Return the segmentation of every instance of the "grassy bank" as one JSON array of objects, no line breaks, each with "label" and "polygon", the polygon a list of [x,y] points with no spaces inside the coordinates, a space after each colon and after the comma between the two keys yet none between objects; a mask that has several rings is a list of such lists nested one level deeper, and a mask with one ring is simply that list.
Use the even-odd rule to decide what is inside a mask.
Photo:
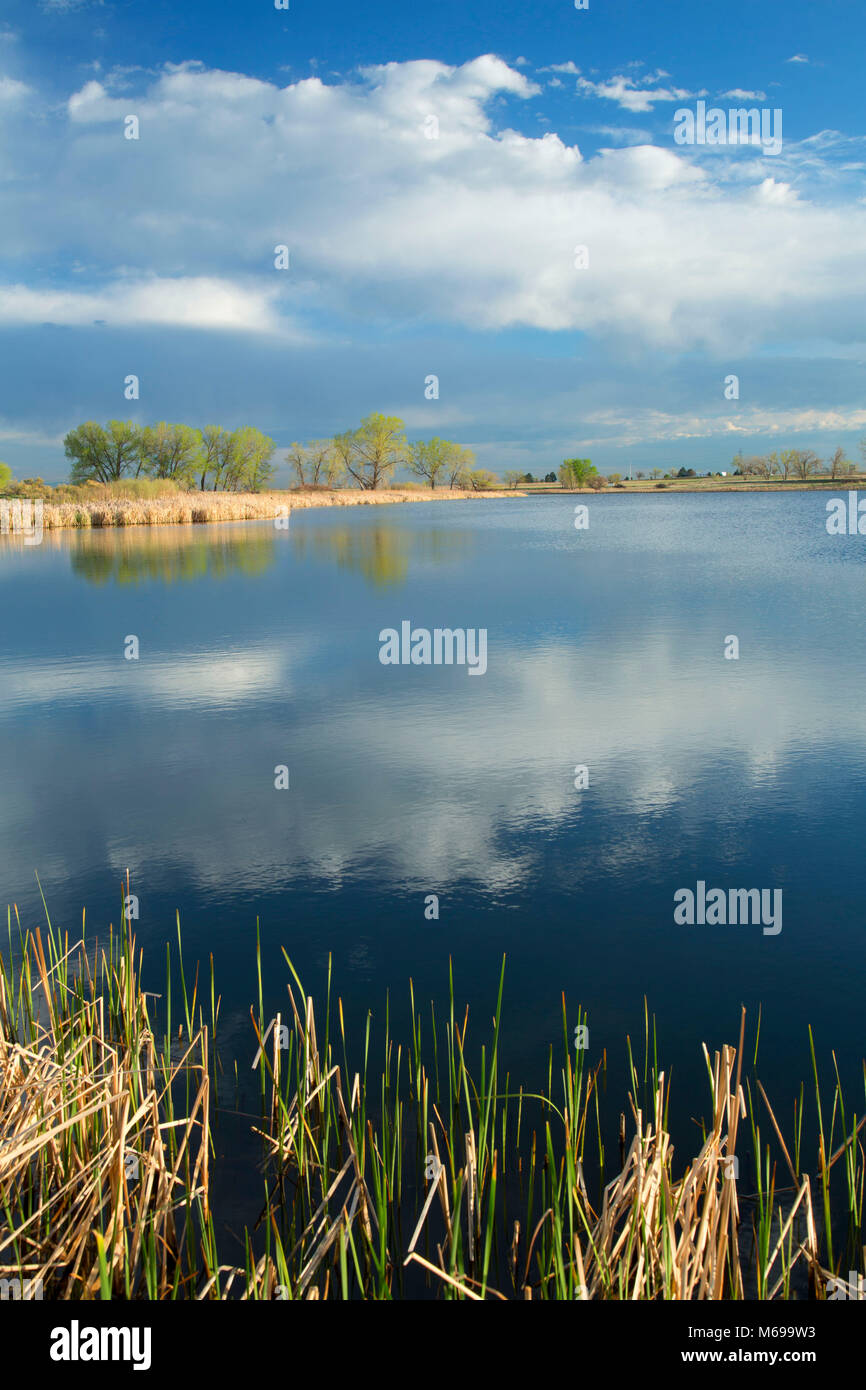
[{"label": "grassy bank", "polygon": [[[177,491],[155,496],[124,496],[122,488],[115,491],[106,486],[98,497],[75,488],[82,495],[57,501],[43,498],[42,527],[46,530],[189,524],[273,519],[285,516],[292,511],[312,507],[338,507],[473,499],[516,495],[509,492],[408,488],[370,491],[348,489],[250,493]],[[19,513],[10,505],[9,522],[11,531],[32,528],[31,512],[27,507]]]},{"label": "grassy bank", "polygon": [[[45,1299],[397,1299],[684,1299],[826,1297],[832,1276],[860,1268],[864,1154],[838,1084],[828,1097],[815,1092],[816,1133],[804,1139],[802,1096],[788,1140],[749,1064],[742,1021],[737,1045],[705,1053],[709,1106],[695,1157],[675,1164],[668,1124],[669,1087],[657,1061],[649,1019],[640,1061],[626,1042],[632,1087],[619,1122],[619,1161],[612,1166],[603,1141],[621,1107],[608,1114],[605,1055],[594,1064],[572,1039],[584,1016],[569,1017],[563,998],[561,1050],[540,1090],[526,1090],[500,1071],[501,977],[488,1040],[475,1047],[451,986],[444,1014],[418,1009],[410,984],[410,1027],[404,1044],[393,1038],[386,1009],[382,1064],[372,1062],[370,1017],[358,1064],[349,1060],[342,1006],[330,989],[318,1005],[306,995],[286,955],[286,1007],[274,1020],[264,1017],[260,953],[258,997],[250,1011],[249,1048],[242,1057],[218,1057],[219,1001],[211,957],[209,978],[184,975],[181,939],[166,954],[166,982],[161,998],[142,993],[140,955],[129,932],[73,943],[51,928],[23,933],[14,915],[0,975],[0,1196],[6,1224],[0,1233],[0,1278],[41,1282]],[[260,1105],[245,1121],[259,1143],[260,1193],[243,1232],[243,1263],[221,1261],[212,1202],[214,1122],[231,1109],[231,1078],[253,1074]],[[755,1156],[753,1171],[729,1178],[743,1132]],[[817,1148],[819,1171],[810,1174],[800,1159]]]}]

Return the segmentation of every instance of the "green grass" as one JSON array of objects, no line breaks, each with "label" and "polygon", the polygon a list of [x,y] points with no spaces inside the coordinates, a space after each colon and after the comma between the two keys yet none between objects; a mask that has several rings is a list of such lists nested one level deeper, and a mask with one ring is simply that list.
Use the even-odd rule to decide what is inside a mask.
[{"label": "green grass", "polygon": [[[46,1298],[184,1299],[207,1298],[522,1300],[824,1298],[831,1278],[861,1268],[864,1166],[859,1121],[846,1105],[834,1057],[832,1087],[823,1092],[812,1038],[817,1173],[803,1168],[804,1091],[787,1142],[757,1075],[758,1034],[748,1058],[743,1014],[737,1045],[704,1052],[710,1103],[697,1154],[675,1165],[669,1127],[670,1088],[659,1063],[654,1021],[646,1010],[640,1056],[625,1039],[630,1081],[624,1105],[606,1096],[607,1062],[575,1047],[575,1030],[587,1017],[562,1001],[562,1040],[550,1054],[543,1085],[523,1087],[502,1071],[503,960],[492,996],[492,1021],[482,1040],[470,1039],[468,1011],[458,1009],[452,971],[444,1008],[419,1006],[410,980],[406,1039],[396,1032],[389,1000],[377,1026],[369,1013],[361,1037],[349,1038],[329,967],[324,1000],[313,1003],[285,951],[286,997],[277,1019],[266,1016],[258,929],[256,998],[250,1012],[250,1054],[240,1059],[218,1054],[220,1001],[211,957],[205,982],[184,958],[181,932],[166,946],[165,989],[157,999],[141,991],[141,959],[130,929],[110,930],[103,945],[84,935],[72,944],[51,926],[25,932],[11,912],[0,970],[0,1204],[0,1277],[42,1280]],[[242,1263],[220,1260],[223,1226],[212,1212],[213,1126],[219,1110],[231,1109],[223,1079],[247,1070],[257,1047],[258,1113],[247,1120],[259,1143],[261,1196],[242,1231]],[[750,1135],[755,1172],[727,1178],[741,1129]],[[607,1152],[604,1137],[618,1131],[618,1153]]]}]

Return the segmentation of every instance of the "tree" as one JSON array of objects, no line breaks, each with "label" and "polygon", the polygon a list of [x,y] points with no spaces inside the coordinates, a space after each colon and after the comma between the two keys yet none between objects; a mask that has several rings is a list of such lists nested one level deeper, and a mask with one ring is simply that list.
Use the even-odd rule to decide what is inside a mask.
[{"label": "tree", "polygon": [[847,476],[855,471],[854,463],[846,458],[844,448],[838,447],[829,460],[829,469],[830,475],[834,480],[838,476]]},{"label": "tree", "polygon": [[559,472],[559,478],[562,486],[572,488],[585,486],[589,477],[597,472],[590,459],[571,458],[564,460]]},{"label": "tree", "polygon": [[342,468],[336,452],[333,439],[317,439],[304,444],[293,442],[287,452],[287,460],[293,467],[299,487],[320,486],[332,487],[342,474]]},{"label": "tree", "polygon": [[157,425],[144,427],[139,433],[139,471],[152,478],[173,480],[181,484],[193,485],[195,476],[200,474],[203,460],[204,444],[202,433],[198,430],[186,425],[161,422]]},{"label": "tree", "polygon": [[131,475],[135,466],[136,477],[141,470],[140,441],[141,430],[131,421],[123,422],[112,419],[105,428],[93,421],[86,422],[69,432],[64,439],[64,450],[67,458],[72,459],[71,482],[75,484],[91,480],[104,483],[109,483]]},{"label": "tree", "polygon": [[202,432],[202,446],[198,468],[200,476],[200,490],[204,491],[208,478],[214,476],[213,490],[215,491],[225,463],[226,442],[229,438],[229,433],[222,426],[207,425]]},{"label": "tree", "polygon": [[480,491],[487,490],[497,487],[498,481],[496,475],[490,471],[485,469],[479,469],[468,472],[467,476],[467,480],[469,488],[474,491]]},{"label": "tree", "polygon": [[12,477],[12,469],[6,464],[0,461],[0,490],[6,487],[9,483]]},{"label": "tree", "polygon": [[645,478],[645,474],[641,471],[638,471],[636,475],[637,480],[642,480]]},{"label": "tree", "polygon": [[795,451],[791,448],[783,451],[778,455],[780,469],[784,480],[787,480],[793,468]]},{"label": "tree", "polygon": [[606,484],[606,480],[604,476],[593,470],[586,480],[587,486],[596,491],[602,490]]},{"label": "tree", "polygon": [[475,461],[475,454],[469,447],[456,444],[451,444],[447,469],[450,490],[456,487],[465,488],[470,488],[470,477]]},{"label": "tree", "polygon": [[507,488],[515,490],[524,479],[519,470],[506,470],[503,476],[503,480]]},{"label": "tree", "polygon": [[536,481],[531,473],[532,472],[527,472],[522,478],[522,483],[532,484]]},{"label": "tree", "polygon": [[659,479],[662,475],[662,471],[658,468],[653,468],[651,475],[653,479]]},{"label": "tree", "polygon": [[679,478],[692,478],[696,476],[694,469],[686,469],[684,466],[680,468],[675,476]]},{"label": "tree", "polygon": [[778,476],[781,470],[781,462],[777,452],[775,450],[765,457],[765,476],[768,480],[773,477]]},{"label": "tree", "polygon": [[308,459],[307,446],[295,441],[287,449],[287,460],[294,472],[298,485],[303,488],[309,486],[307,471],[309,466]]},{"label": "tree", "polygon": [[447,473],[452,464],[452,451],[456,446],[438,437],[435,437],[428,441],[416,441],[409,447],[408,466],[414,475],[429,482],[430,488],[434,490],[440,478]]},{"label": "tree", "polygon": [[810,449],[800,450],[791,450],[793,457],[793,465],[795,476],[804,480],[817,470],[820,460],[814,451]]},{"label": "tree", "polygon": [[255,427],[247,426],[233,432],[231,436],[230,461],[224,481],[225,487],[230,490],[259,492],[263,490],[275,472],[271,459],[276,447],[274,440],[268,437]]},{"label": "tree", "polygon": [[613,473],[608,475],[608,482],[614,485],[618,484],[622,482],[622,475],[619,473]]},{"label": "tree", "polygon": [[552,471],[545,475],[544,482],[547,483],[557,483],[557,477],[556,473]]},{"label": "tree", "polygon": [[397,417],[387,417],[379,413],[373,413],[363,419],[358,429],[335,436],[333,442],[338,457],[348,473],[360,487],[366,490],[377,490],[396,466],[408,462],[408,451],[404,422]]}]

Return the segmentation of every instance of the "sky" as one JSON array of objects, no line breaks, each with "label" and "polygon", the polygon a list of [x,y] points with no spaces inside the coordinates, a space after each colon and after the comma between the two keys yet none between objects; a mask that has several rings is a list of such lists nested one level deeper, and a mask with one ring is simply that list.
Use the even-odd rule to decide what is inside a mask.
[{"label": "sky", "polygon": [[[473,447],[481,467],[546,473],[570,455],[589,456],[602,471],[729,468],[734,454],[807,446],[824,458],[840,444],[858,462],[866,429],[866,144],[862,75],[866,14],[862,0],[647,4],[645,0],[570,0],[335,3],[183,0],[4,0],[0,23],[0,454],[17,476],[68,477],[62,437],[84,419],[259,426],[281,446],[351,428],[372,410],[401,416],[411,439],[442,435]],[[764,114],[765,136],[738,137],[728,112],[745,107]],[[701,105],[721,113],[706,143],[680,143],[690,118],[699,134]],[[124,396],[128,376],[138,377],[138,400]]]}]

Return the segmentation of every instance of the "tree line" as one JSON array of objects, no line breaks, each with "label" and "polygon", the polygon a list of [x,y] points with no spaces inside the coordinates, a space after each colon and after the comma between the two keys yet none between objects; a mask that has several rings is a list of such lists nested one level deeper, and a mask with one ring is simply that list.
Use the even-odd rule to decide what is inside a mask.
[{"label": "tree line", "polygon": [[[72,462],[70,481],[75,485],[91,480],[104,483],[136,478],[168,479],[187,489],[259,492],[270,485],[275,473],[276,442],[251,425],[231,430],[213,424],[200,428],[164,422],[140,427],[131,421],[110,420],[105,427],[92,421],[76,426],[64,439],[65,454]],[[296,487],[334,489],[350,485],[373,491],[387,485],[400,467],[430,487],[482,491],[502,485],[494,472],[478,468],[471,448],[439,437],[408,443],[404,422],[399,417],[372,412],[357,427],[327,438],[292,443],[285,453]],[[818,475],[835,479],[853,475],[858,469],[840,446],[824,463],[812,449],[787,449],[746,457],[738,453],[731,466],[734,476],[804,480]],[[622,481],[620,474],[601,475],[589,458],[566,458],[555,473],[547,473],[544,482],[559,482],[563,488],[599,488]],[[534,481],[531,474],[511,469],[503,473],[503,485],[513,489]],[[694,477],[694,470],[683,468],[664,477]],[[0,486],[9,481],[3,477],[4,465],[0,465]],[[661,469],[652,469],[651,478],[662,477]],[[859,444],[866,460],[866,442]]]},{"label": "tree line", "polygon": [[142,478],[171,480],[183,487],[202,490],[261,491],[273,477],[275,467],[271,460],[277,444],[252,425],[230,431],[216,424],[199,429],[187,425],[162,422],[152,426],[139,426],[130,421],[112,420],[104,427],[95,422],[87,422],[70,431],[64,438],[65,455],[72,461],[70,480],[74,485],[93,480],[103,483]]},{"label": "tree line", "polygon": [[[847,457],[844,448],[838,447],[826,461],[822,460],[813,449],[787,449],[766,454],[745,457],[739,452],[733,461],[734,473],[745,477],[754,476],[769,479],[776,477],[804,480],[814,476],[828,476],[834,479],[854,475],[858,470],[856,464]],[[866,461],[866,439],[860,442],[861,451]]]},{"label": "tree line", "polygon": [[388,483],[397,467],[403,467],[434,490],[438,486],[476,490],[494,487],[498,479],[486,469],[476,469],[474,451],[458,443],[438,437],[409,443],[406,437],[404,421],[398,417],[373,413],[363,419],[359,427],[328,438],[303,444],[295,442],[288,449],[288,459],[299,487],[340,486],[347,482],[366,490],[375,490]]},{"label": "tree line", "polygon": [[[70,481],[76,485],[91,480],[103,483],[140,478],[167,479],[189,489],[259,492],[270,484],[275,472],[275,441],[250,425],[233,431],[214,424],[201,429],[167,422],[142,427],[130,421],[111,420],[104,426],[92,421],[76,426],[64,439],[64,451],[71,464]],[[386,486],[399,466],[429,485],[482,491],[497,486],[496,474],[476,467],[472,449],[440,437],[408,443],[402,419],[375,413],[364,418],[359,426],[329,438],[291,444],[285,454],[298,488],[357,486],[371,491]]]}]

